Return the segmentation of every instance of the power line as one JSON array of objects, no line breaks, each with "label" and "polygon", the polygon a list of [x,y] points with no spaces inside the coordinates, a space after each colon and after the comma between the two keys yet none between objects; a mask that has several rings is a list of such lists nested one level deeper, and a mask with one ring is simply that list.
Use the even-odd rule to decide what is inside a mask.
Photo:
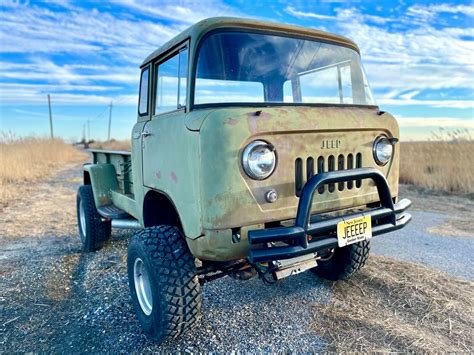
[{"label": "power line", "polygon": [[106,106],[102,112],[97,115],[97,116],[92,119],[94,121],[98,119],[106,113],[108,106]]},{"label": "power line", "polygon": [[93,118],[92,119],[88,118],[87,120],[88,140],[92,139],[91,138],[90,133],[90,127],[91,121],[93,125],[98,119],[102,118],[107,111],[107,109],[109,110],[108,131],[107,137],[109,141],[111,138],[111,128],[112,114],[112,110],[113,106],[117,107],[117,106],[126,104],[131,101],[136,99],[136,97],[134,96],[125,96],[127,97],[123,97],[119,100],[115,100],[111,101],[109,105],[108,105],[97,115]]}]

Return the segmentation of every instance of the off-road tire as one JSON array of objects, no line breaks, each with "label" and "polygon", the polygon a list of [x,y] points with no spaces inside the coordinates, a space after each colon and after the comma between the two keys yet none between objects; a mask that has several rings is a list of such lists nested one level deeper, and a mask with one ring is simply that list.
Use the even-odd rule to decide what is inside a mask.
[{"label": "off-road tire", "polygon": [[370,241],[361,241],[363,242],[356,243],[340,248],[336,248],[332,257],[326,261],[319,261],[317,267],[311,269],[315,274],[322,278],[334,281],[347,279],[364,266],[369,256],[370,248]]},{"label": "off-road tire", "polygon": [[[92,189],[92,185],[81,185],[78,190],[76,202],[78,223],[79,231],[84,251],[89,252],[95,251],[99,249],[103,246],[103,243],[109,239],[111,235],[111,221],[103,221],[96,208]],[[83,231],[80,214],[80,206],[82,200],[85,223],[85,231]]]},{"label": "off-road tire", "polygon": [[[159,342],[175,337],[193,328],[200,318],[201,300],[201,290],[196,271],[195,259],[189,250],[184,237],[177,227],[163,225],[146,228],[133,235],[130,241],[128,251],[128,271],[130,291],[134,308],[138,319],[146,335]],[[152,295],[150,315],[146,314],[139,302],[135,285],[134,272],[134,266],[136,259],[140,259],[146,270]]]}]

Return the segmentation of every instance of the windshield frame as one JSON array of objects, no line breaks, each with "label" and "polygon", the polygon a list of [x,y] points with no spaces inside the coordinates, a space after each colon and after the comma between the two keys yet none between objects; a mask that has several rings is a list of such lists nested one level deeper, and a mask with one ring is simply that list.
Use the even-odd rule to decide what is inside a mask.
[{"label": "windshield frame", "polygon": [[217,33],[230,32],[271,35],[319,42],[348,48],[355,51],[360,57],[360,53],[359,49],[349,44],[312,36],[307,36],[294,33],[239,27],[227,27],[214,29],[206,33],[197,40],[192,61],[191,78],[189,88],[189,110],[210,108],[233,107],[277,107],[281,106],[285,107],[289,106],[300,107],[335,107],[342,108],[346,107],[361,108],[378,109],[379,105],[370,105],[339,103],[311,103],[303,102],[299,103],[279,102],[233,102],[211,103],[195,104],[195,89],[198,61],[201,47],[207,38]]}]

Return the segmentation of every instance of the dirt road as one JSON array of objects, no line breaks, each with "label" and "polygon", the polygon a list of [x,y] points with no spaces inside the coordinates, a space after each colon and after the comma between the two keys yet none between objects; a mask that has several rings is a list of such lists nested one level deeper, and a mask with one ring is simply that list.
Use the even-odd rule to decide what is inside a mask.
[{"label": "dirt road", "polygon": [[[203,318],[199,329],[174,341],[158,346],[144,337],[134,316],[129,295],[126,271],[126,250],[129,233],[115,231],[112,242],[99,252],[88,254],[81,253],[76,227],[75,206],[75,191],[80,182],[80,166],[69,166],[50,179],[40,184],[29,200],[21,201],[4,209],[0,216],[0,351],[108,351],[112,352],[149,351],[274,351],[278,350],[311,351],[334,349],[332,336],[341,336],[345,333],[336,326],[330,336],[318,327],[332,313],[325,308],[338,304],[338,287],[354,284],[351,290],[356,290],[373,277],[380,265],[410,273],[410,264],[401,263],[404,269],[397,269],[398,262],[387,262],[377,257],[357,279],[341,286],[318,279],[310,273],[301,274],[271,286],[265,286],[256,279],[243,283],[227,278],[205,285],[203,289]],[[472,281],[474,272],[470,258],[473,254],[474,234],[467,220],[474,206],[472,199],[456,196],[438,196],[403,187],[402,193],[410,196],[422,211],[414,211],[415,222],[407,230],[373,240],[373,253],[422,264],[438,269],[460,278]],[[385,346],[385,350],[424,349],[419,343],[394,335],[397,340]],[[445,350],[465,349],[466,345],[461,333],[458,344]],[[465,320],[461,319],[459,324],[449,325],[449,332],[466,327]],[[472,283],[453,280],[454,285],[472,290]],[[380,301],[364,296],[364,302],[375,305]],[[354,343],[340,341],[353,349]],[[442,280],[450,280],[448,276],[441,275]]]}]

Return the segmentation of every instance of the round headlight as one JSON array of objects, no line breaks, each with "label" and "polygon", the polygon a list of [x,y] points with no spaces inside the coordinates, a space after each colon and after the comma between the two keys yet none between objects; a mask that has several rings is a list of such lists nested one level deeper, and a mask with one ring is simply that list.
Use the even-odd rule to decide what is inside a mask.
[{"label": "round headlight", "polygon": [[275,148],[270,144],[264,141],[258,140],[249,144],[244,150],[242,156],[242,165],[245,172],[251,178],[258,180],[263,180],[270,176],[273,172],[276,166],[276,159]]},{"label": "round headlight", "polygon": [[373,149],[373,153],[374,159],[378,165],[383,166],[387,164],[391,159],[394,150],[393,145],[389,138],[385,136],[378,136],[374,142]]}]

